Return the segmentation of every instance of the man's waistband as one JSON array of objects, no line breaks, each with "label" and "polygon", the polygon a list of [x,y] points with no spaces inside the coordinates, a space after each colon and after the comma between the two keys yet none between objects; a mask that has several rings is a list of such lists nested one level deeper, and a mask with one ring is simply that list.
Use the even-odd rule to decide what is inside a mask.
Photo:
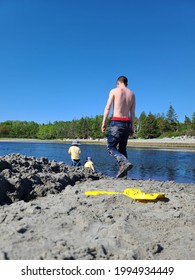
[{"label": "man's waistband", "polygon": [[112,117],[111,120],[116,121],[122,121],[127,122],[131,122],[131,118],[123,117]]}]

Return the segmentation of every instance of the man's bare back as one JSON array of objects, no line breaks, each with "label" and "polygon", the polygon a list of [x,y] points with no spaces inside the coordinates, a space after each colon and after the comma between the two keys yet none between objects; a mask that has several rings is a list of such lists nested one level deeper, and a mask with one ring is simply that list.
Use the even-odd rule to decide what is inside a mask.
[{"label": "man's bare back", "polygon": [[111,91],[111,94],[113,98],[114,106],[113,116],[116,117],[124,117],[129,118],[131,114],[131,109],[134,102],[134,96],[132,92],[128,89],[125,87],[123,88],[116,88]]},{"label": "man's bare back", "polygon": [[106,121],[110,111],[112,105],[114,106],[113,111],[113,117],[127,118],[131,118],[132,129],[134,130],[135,107],[135,97],[132,91],[127,88],[123,83],[118,82],[117,84],[117,88],[111,90],[110,93],[104,113],[104,116],[102,124],[102,132],[105,132],[106,128]]}]

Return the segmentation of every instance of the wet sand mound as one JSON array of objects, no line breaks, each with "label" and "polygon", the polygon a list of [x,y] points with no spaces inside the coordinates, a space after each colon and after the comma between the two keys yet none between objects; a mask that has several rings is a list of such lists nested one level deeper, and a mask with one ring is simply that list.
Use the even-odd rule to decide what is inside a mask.
[{"label": "wet sand mound", "polygon": [[69,185],[74,186],[78,182],[89,180],[98,180],[104,177],[103,174],[92,174],[88,169],[81,167],[77,168],[66,165],[62,162],[50,161],[46,158],[38,158],[25,156],[18,154],[11,154],[1,157],[0,158],[0,205],[6,204],[10,204],[14,202],[19,200],[23,200],[27,202],[38,197],[45,196],[50,193],[55,194],[60,192],[64,189]]}]

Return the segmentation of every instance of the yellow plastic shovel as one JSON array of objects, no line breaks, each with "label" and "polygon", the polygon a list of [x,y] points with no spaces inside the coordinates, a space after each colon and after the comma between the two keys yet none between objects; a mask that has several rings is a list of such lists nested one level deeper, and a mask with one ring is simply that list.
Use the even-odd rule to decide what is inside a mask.
[{"label": "yellow plastic shovel", "polygon": [[111,195],[115,195],[113,194],[119,195],[117,194],[121,195],[122,194],[132,198],[136,200],[152,200],[161,199],[165,197],[165,194],[163,193],[145,193],[143,192],[139,189],[130,188],[126,188],[123,192],[106,191],[100,190],[95,190],[87,191],[86,190],[85,195],[91,196],[90,195],[94,196],[99,195],[106,195],[104,194]]}]

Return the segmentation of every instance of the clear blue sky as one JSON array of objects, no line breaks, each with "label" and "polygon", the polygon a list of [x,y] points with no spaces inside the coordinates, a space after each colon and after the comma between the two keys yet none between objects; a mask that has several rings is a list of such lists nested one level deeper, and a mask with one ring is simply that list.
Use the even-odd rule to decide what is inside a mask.
[{"label": "clear blue sky", "polygon": [[174,108],[180,121],[184,120],[185,115],[191,118],[195,108],[195,0],[49,0],[0,0],[0,122],[7,120],[23,120],[44,123],[62,120],[70,120],[84,116],[94,116],[98,114],[102,114],[111,88],[115,87],[115,82],[118,76],[123,75],[127,76],[129,80],[129,87],[134,91],[137,101],[136,116],[139,116],[142,111],[154,113],[166,113],[171,103]]}]

